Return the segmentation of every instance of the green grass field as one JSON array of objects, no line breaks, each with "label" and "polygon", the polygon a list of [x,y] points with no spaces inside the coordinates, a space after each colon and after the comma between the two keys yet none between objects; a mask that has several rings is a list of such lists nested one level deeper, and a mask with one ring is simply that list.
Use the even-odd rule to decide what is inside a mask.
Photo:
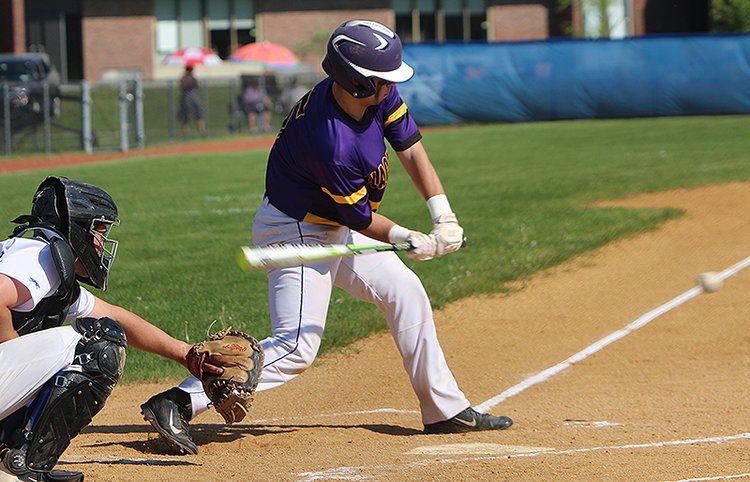
[{"label": "green grass field", "polygon": [[[404,258],[422,278],[435,307],[467,295],[505,291],[510,283],[620,238],[652,229],[681,213],[668,209],[590,208],[594,201],[624,197],[635,193],[750,179],[750,155],[746,138],[750,116],[729,116],[484,125],[425,131],[424,141],[470,243],[465,250],[433,261],[416,263]],[[262,197],[266,151],[139,158],[48,170],[0,175],[0,218],[6,222],[27,211],[35,188],[46,175],[63,175],[97,184],[110,192],[120,207],[122,225],[114,231],[120,245],[107,293],[94,293],[134,311],[176,337],[193,342],[202,340],[210,321],[219,320],[214,328],[229,325],[262,338],[270,334],[265,273],[244,274],[235,264],[236,247],[249,243],[251,222]],[[387,328],[380,312],[340,291],[334,291],[322,351],[347,347],[352,341]],[[408,227],[428,231],[431,227],[427,209],[393,154],[391,180],[380,212]],[[184,368],[154,355],[129,350],[125,378],[131,380],[185,375]]]}]

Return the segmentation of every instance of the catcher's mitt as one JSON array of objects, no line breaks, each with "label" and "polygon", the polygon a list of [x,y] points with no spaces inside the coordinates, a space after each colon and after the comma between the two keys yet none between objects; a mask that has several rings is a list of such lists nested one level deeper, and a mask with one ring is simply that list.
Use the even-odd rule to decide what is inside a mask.
[{"label": "catcher's mitt", "polygon": [[264,360],[264,352],[258,341],[252,336],[242,332],[227,328],[209,336],[207,340],[193,345],[186,358],[189,369],[202,383],[205,392],[227,424],[241,421],[245,416],[253,400],[255,391],[259,382]]}]

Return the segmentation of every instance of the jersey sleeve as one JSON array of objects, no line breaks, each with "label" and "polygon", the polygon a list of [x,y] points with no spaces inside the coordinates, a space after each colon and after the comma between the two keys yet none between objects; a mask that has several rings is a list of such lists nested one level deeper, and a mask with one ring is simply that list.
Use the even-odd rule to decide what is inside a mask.
[{"label": "jersey sleeve", "polygon": [[396,86],[393,86],[389,95],[383,103],[383,116],[384,134],[386,138],[395,151],[404,151],[420,140],[422,136],[416,123],[408,112],[408,108],[399,95]]},{"label": "jersey sleeve", "polygon": [[30,300],[14,308],[18,311],[25,312],[31,311],[41,300],[57,290],[60,280],[48,245],[41,241],[19,238],[15,238],[4,244],[0,257],[0,273],[5,275],[17,281],[27,288],[31,296]]},{"label": "jersey sleeve", "polygon": [[80,290],[80,294],[78,298],[70,307],[65,322],[88,316],[92,311],[94,307],[95,299],[94,295],[81,285]]}]

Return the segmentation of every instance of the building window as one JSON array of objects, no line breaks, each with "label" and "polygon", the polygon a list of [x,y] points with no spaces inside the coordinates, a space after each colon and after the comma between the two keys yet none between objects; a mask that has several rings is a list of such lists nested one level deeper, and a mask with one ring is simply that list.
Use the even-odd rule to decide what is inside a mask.
[{"label": "building window", "polygon": [[412,13],[411,0],[392,0],[392,6],[395,16],[395,30],[403,42],[413,42],[412,31],[413,24],[412,19]]},{"label": "building window", "polygon": [[240,46],[255,41],[255,33],[254,6],[252,0],[212,0],[206,1],[207,11],[207,22],[210,39],[210,46],[221,58],[225,59]]},{"label": "building window", "polygon": [[179,28],[181,43],[180,47],[197,46],[204,46],[203,14],[201,0],[179,0],[178,4],[180,16],[179,20],[180,22]]},{"label": "building window", "polygon": [[255,40],[255,9],[254,0],[154,0],[154,13],[156,20],[156,44],[157,54],[166,55],[180,48],[194,46],[211,48],[222,58],[226,59],[238,47]]},{"label": "building window", "polygon": [[458,40],[486,40],[486,11],[485,0],[392,0],[392,7],[394,11],[396,23],[396,31],[405,43],[412,42]]},{"label": "building window", "polygon": [[180,44],[178,30],[179,21],[179,17],[176,0],[156,0],[154,5],[156,22],[156,45],[157,53],[168,54],[178,49]]},{"label": "building window", "polygon": [[613,0],[603,3],[599,1],[585,0],[582,3],[582,12],[584,24],[584,33],[586,37],[597,38],[610,38],[617,39],[626,38],[629,34],[630,12],[628,12],[628,2],[625,0]]},{"label": "building window", "polygon": [[485,0],[464,0],[464,20],[468,25],[464,32],[466,34],[468,29],[468,40],[487,40],[487,20]]}]

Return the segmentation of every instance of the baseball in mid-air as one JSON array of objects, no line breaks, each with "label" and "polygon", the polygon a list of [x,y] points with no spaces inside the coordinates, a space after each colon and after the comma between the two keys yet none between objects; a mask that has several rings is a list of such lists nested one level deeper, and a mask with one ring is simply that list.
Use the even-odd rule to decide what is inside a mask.
[{"label": "baseball in mid-air", "polygon": [[723,281],[716,272],[706,272],[699,275],[697,280],[698,284],[702,287],[705,292],[712,292],[716,291],[722,287]]}]

